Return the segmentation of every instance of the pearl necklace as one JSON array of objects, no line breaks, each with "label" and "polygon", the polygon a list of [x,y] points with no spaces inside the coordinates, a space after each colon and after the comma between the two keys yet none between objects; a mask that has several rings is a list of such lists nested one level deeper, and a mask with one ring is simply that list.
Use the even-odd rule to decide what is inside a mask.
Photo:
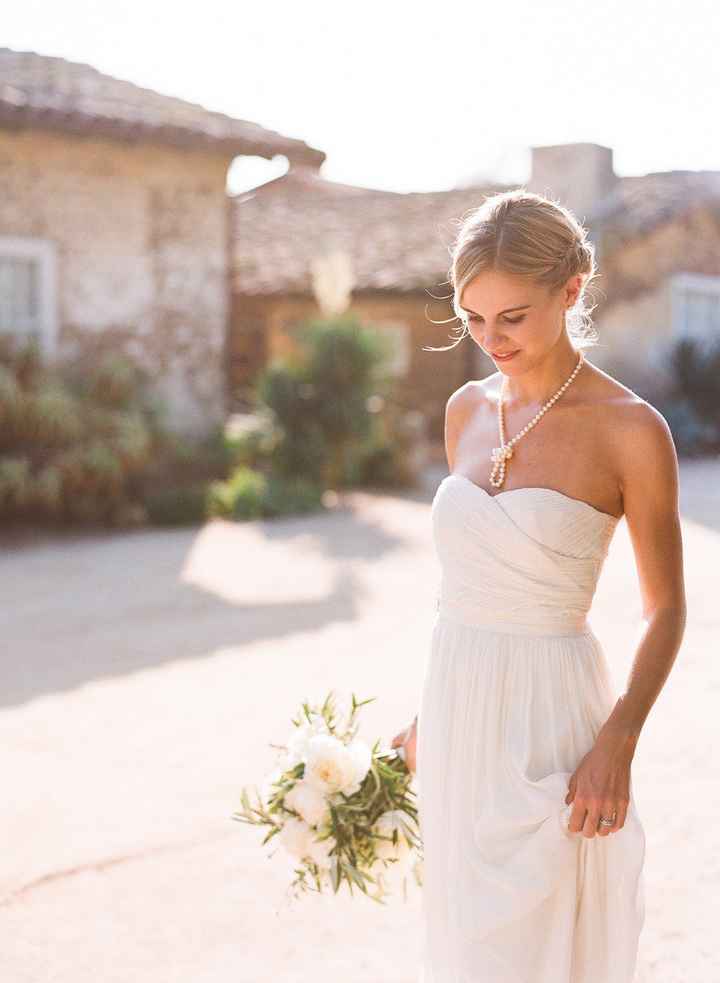
[{"label": "pearl necklace", "polygon": [[580,349],[578,363],[571,374],[565,382],[553,396],[549,398],[533,419],[514,436],[509,442],[505,444],[505,435],[503,417],[503,399],[506,386],[507,376],[503,377],[498,405],[498,423],[500,442],[500,447],[492,449],[491,456],[493,467],[490,476],[490,483],[497,488],[501,487],[504,482],[506,469],[506,462],[513,457],[513,446],[535,426],[546,412],[557,400],[574,380],[584,362],[584,353]]}]

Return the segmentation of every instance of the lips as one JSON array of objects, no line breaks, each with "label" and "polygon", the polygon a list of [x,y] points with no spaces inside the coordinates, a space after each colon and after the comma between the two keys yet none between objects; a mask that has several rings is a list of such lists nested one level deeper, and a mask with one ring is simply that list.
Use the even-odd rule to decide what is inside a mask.
[{"label": "lips", "polygon": [[516,354],[520,350],[516,350],[508,353],[499,353],[493,352],[491,353],[493,358],[506,359],[511,357]]}]

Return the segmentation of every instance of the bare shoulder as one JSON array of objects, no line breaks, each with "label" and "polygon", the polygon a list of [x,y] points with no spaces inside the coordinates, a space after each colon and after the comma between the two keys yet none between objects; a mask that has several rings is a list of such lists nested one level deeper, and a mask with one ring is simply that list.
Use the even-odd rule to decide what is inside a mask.
[{"label": "bare shoulder", "polygon": [[447,401],[446,410],[446,419],[452,425],[462,426],[468,416],[484,406],[488,408],[496,408],[497,394],[501,373],[496,372],[481,380],[470,380],[453,392]]},{"label": "bare shoulder", "polygon": [[676,507],[679,481],[677,453],[669,425],[660,411],[646,401],[638,398],[624,408],[619,417],[619,427],[617,449],[620,471],[621,486],[627,509],[629,494],[640,495],[647,504],[652,501],[665,503],[668,508]]},{"label": "bare shoulder", "polygon": [[669,500],[677,494],[678,470],[677,454],[670,427],[660,411],[633,391],[593,365],[593,405],[602,409],[602,425],[608,446],[616,463],[618,479],[624,496],[631,490],[642,488],[646,494],[665,495]]},{"label": "bare shoulder", "polygon": [[490,409],[492,404],[491,394],[491,380],[499,378],[500,373],[498,372],[487,378],[479,381],[470,380],[451,394],[447,401],[445,416],[445,447],[449,470],[452,471],[458,443],[462,432],[472,418],[477,418],[477,414]]}]

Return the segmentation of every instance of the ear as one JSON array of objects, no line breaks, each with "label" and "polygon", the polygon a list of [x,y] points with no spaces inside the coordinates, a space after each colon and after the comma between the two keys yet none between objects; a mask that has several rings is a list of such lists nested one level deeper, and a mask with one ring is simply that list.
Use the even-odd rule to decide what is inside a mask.
[{"label": "ear", "polygon": [[584,276],[583,274],[577,274],[568,280],[566,287],[566,302],[568,307],[572,307],[576,302],[582,289]]}]

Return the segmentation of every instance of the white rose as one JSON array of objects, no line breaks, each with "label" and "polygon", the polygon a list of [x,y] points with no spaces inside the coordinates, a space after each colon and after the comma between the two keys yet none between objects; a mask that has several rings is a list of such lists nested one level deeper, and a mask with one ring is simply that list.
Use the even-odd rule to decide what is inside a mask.
[{"label": "white rose", "polygon": [[284,797],[284,804],[295,811],[311,826],[316,826],[329,815],[328,803],[324,795],[315,787],[304,780],[299,780]]},{"label": "white rose", "polygon": [[356,740],[350,743],[347,747],[347,751],[352,761],[355,770],[354,777],[354,786],[353,791],[358,790],[370,770],[372,759],[372,752],[369,746],[362,741]]},{"label": "white rose", "polygon": [[308,855],[313,837],[313,829],[303,820],[292,817],[287,819],[278,835],[282,843],[289,853],[298,859],[302,859]]},{"label": "white rose", "polygon": [[285,822],[278,836],[287,851],[295,858],[304,861],[310,860],[316,863],[321,869],[326,870],[330,868],[330,852],[335,844],[333,836],[323,840],[316,839],[316,831],[304,821],[292,817]]},{"label": "white rose", "polygon": [[328,733],[312,737],[308,743],[304,776],[305,780],[324,794],[329,794],[341,791],[349,795],[358,789],[369,769],[372,757],[370,748],[362,742],[354,741],[348,745]]},{"label": "white rose", "polygon": [[309,741],[317,735],[326,732],[324,721],[319,717],[313,719],[312,723],[306,722],[295,728],[287,742],[287,751],[282,765],[287,769],[293,767],[305,759],[307,752]]}]

